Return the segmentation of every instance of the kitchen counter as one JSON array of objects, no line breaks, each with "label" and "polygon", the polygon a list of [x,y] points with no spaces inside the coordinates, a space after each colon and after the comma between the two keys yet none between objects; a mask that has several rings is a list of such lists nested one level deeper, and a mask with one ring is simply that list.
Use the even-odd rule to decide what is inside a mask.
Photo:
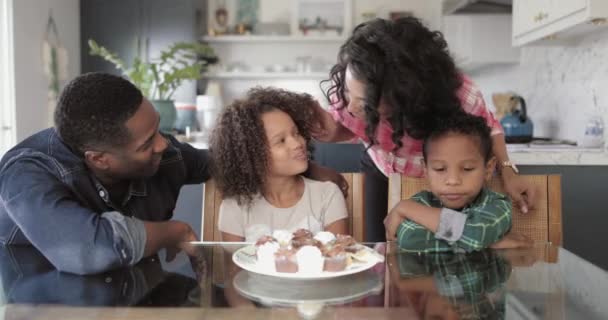
[{"label": "kitchen counter", "polygon": [[[583,148],[570,146],[534,145],[535,146],[517,144],[515,145],[507,145],[507,149],[509,154],[509,158],[518,165],[555,165],[578,166],[608,166],[608,153],[605,149],[599,148]],[[201,149],[207,149],[209,144],[205,141],[189,142],[193,147]]]},{"label": "kitchen counter", "polygon": [[518,165],[555,165],[578,166],[597,166],[608,165],[608,152],[602,148],[583,148],[574,146],[558,145],[546,145],[508,144],[507,147],[510,159]]},{"label": "kitchen counter", "polygon": [[208,142],[206,141],[195,141],[193,142],[188,142],[189,144],[195,148],[200,149],[208,149],[209,147]]}]

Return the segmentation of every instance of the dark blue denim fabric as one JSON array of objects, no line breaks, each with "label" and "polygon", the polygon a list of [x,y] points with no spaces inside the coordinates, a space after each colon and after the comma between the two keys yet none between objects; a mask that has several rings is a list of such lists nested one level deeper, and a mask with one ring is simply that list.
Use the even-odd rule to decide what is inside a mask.
[{"label": "dark blue denim fabric", "polygon": [[[135,263],[134,258],[141,254],[135,249],[133,243],[116,230],[131,230],[134,224],[116,226],[125,223],[110,218],[108,213],[119,212],[124,215],[123,221],[165,221],[172,217],[180,189],[185,184],[204,183],[209,177],[209,153],[178,142],[172,136],[165,136],[170,145],[163,155],[158,172],[152,177],[132,182],[127,200],[122,204],[114,205],[109,199],[108,193],[87,168],[82,158],[64,144],[54,129],[50,128],[33,135],[7,152],[0,162],[0,243],[5,245],[20,244],[32,244],[59,270],[81,274],[96,273]],[[144,228],[140,222],[138,229]]]}]

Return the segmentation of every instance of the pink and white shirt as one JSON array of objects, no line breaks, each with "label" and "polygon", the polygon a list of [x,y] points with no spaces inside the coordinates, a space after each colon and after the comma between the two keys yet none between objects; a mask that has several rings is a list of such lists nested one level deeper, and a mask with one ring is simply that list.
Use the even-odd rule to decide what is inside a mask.
[{"label": "pink and white shirt", "polygon": [[[368,153],[378,169],[386,175],[393,173],[399,173],[407,176],[418,177],[422,176],[423,172],[422,161],[422,149],[423,141],[415,139],[405,133],[401,140],[402,147],[393,151],[395,145],[392,140],[391,136],[393,132],[391,125],[387,120],[382,119],[379,124],[376,131],[376,137],[377,143],[368,149]],[[462,108],[468,113],[485,118],[491,130],[491,135],[503,134],[503,130],[500,124],[491,111],[487,108],[482,95],[477,87],[467,75],[461,75],[462,85],[458,90],[457,95],[461,102]],[[365,133],[366,124],[364,120],[359,119],[350,114],[346,108],[341,108],[344,102],[340,101],[330,105],[329,110],[333,118],[349,130],[367,146],[369,145],[369,141]]]}]

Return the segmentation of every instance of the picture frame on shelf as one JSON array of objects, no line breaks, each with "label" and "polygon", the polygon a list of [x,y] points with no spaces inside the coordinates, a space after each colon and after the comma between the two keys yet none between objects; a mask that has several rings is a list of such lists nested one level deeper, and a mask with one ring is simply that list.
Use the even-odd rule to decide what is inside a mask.
[{"label": "picture frame on shelf", "polygon": [[352,0],[294,0],[294,5],[291,26],[291,33],[296,36],[331,37],[345,37],[352,32]]}]

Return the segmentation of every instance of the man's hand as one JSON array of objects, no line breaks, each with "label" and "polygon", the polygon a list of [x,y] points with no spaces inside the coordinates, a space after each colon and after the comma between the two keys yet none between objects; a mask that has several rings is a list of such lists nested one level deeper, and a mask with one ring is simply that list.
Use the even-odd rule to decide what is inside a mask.
[{"label": "man's hand", "polygon": [[308,178],[319,181],[329,181],[333,182],[338,185],[344,196],[346,198],[348,194],[348,183],[342,175],[334,170],[326,167],[321,166],[313,162],[310,162],[308,171],[309,173]]},{"label": "man's hand", "polygon": [[187,224],[183,222],[179,221],[174,222],[178,224],[177,233],[175,239],[176,239],[175,243],[166,247],[166,261],[170,262],[175,259],[176,255],[183,250],[188,254],[191,254],[193,250],[189,243],[191,241],[198,241],[197,235],[191,227]]},{"label": "man's hand", "polygon": [[384,220],[384,224],[386,232],[386,240],[391,241],[396,239],[396,233],[399,226],[405,219],[401,213],[402,208],[407,200],[403,200],[396,205],[388,214]]},{"label": "man's hand", "polygon": [[522,213],[527,213],[530,209],[534,209],[537,199],[537,191],[535,187],[520,176],[512,172],[510,168],[505,168],[502,173],[505,191],[512,200],[513,204],[519,208]]},{"label": "man's hand", "polygon": [[525,248],[529,248],[533,246],[533,241],[528,237],[524,235],[513,233],[509,233],[501,239],[490,246],[490,248],[495,249],[508,249]]}]

